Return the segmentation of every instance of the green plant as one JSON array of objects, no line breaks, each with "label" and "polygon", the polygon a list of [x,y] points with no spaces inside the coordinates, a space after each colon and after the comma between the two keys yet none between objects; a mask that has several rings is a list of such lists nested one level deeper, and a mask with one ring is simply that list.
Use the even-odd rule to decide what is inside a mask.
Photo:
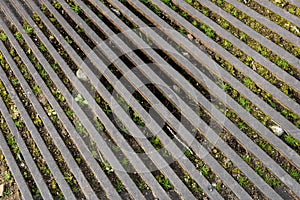
[{"label": "green plant", "polygon": [[43,45],[39,45],[39,47],[38,47],[42,52],[46,52],[47,50],[45,46]]},{"label": "green plant", "polygon": [[212,32],[212,29],[208,28],[205,32],[208,37],[213,38],[214,38],[215,34],[213,30]]},{"label": "green plant", "polygon": [[161,175],[157,175],[156,178],[158,181],[162,186],[165,190],[169,190],[174,188],[174,187],[170,182],[170,180],[166,178]]},{"label": "green plant", "polygon": [[5,198],[9,197],[10,192],[9,188],[5,188],[5,190],[3,192],[3,197]]},{"label": "green plant", "polygon": [[20,32],[17,32],[14,34],[16,39],[20,42],[23,42],[23,40],[22,36]]},{"label": "green plant", "polygon": [[148,187],[146,183],[142,181],[138,181],[137,184],[139,189],[142,190],[147,190],[148,188]]},{"label": "green plant", "polygon": [[103,167],[106,173],[109,174],[113,172],[114,171],[110,165],[108,165],[110,164],[106,162],[102,162]]},{"label": "green plant", "polygon": [[41,94],[41,90],[39,86],[38,85],[34,85],[32,88],[33,93],[36,95],[37,95]]},{"label": "green plant", "polygon": [[121,161],[123,166],[129,165],[128,164],[129,162],[127,158],[123,158],[122,161]]},{"label": "green plant", "polygon": [[61,8],[61,4],[59,2],[55,1],[54,0],[53,4],[56,9],[60,9]]},{"label": "green plant", "polygon": [[107,102],[103,101],[102,100],[102,104],[104,107],[104,111],[108,116],[111,112],[112,114],[112,111],[109,106]]},{"label": "green plant", "polygon": [[194,19],[191,23],[195,26],[197,26],[197,21],[195,20]]},{"label": "green plant", "polygon": [[82,10],[78,5],[75,4],[70,6],[73,11],[77,14],[79,14],[83,11]]},{"label": "green plant", "polygon": [[240,40],[245,41],[247,36],[245,33],[242,33],[240,36]]},{"label": "green plant", "polygon": [[221,88],[225,91],[230,91],[231,90],[231,86],[223,82],[222,81]]},{"label": "green plant", "polygon": [[96,120],[95,123],[96,129],[99,131],[103,131],[104,130],[104,126],[103,125],[100,121]]},{"label": "green plant", "polygon": [[217,0],[217,4],[220,5],[223,3],[223,0]]},{"label": "green plant", "polygon": [[290,174],[294,179],[299,180],[299,176],[300,178],[299,173],[297,170],[293,169],[290,173]]},{"label": "green plant", "polygon": [[184,35],[187,34],[186,30],[183,28],[181,27],[178,29],[179,33],[180,33]]},{"label": "green plant", "polygon": [[64,172],[64,178],[68,183],[72,183],[74,180],[75,182],[75,180],[71,173],[67,172]]},{"label": "green plant", "polygon": [[77,122],[76,124],[75,122],[75,128],[78,132],[79,134],[83,135],[87,135],[87,133],[84,127],[83,127],[81,123]]},{"label": "green plant", "polygon": [[223,22],[222,25],[223,28],[226,29],[230,26],[228,22]]},{"label": "green plant", "polygon": [[239,104],[243,106],[244,108],[248,103],[248,101],[244,98],[240,96],[238,100]]},{"label": "green plant", "polygon": [[83,98],[81,94],[77,94],[76,98],[75,96],[75,101],[79,103],[80,106],[83,106],[88,104],[88,102]]},{"label": "green plant", "polygon": [[246,185],[247,180],[248,182],[248,178],[244,177],[239,177],[238,180],[239,184],[243,187],[247,186]]},{"label": "green plant", "polygon": [[186,12],[182,12],[180,13],[182,17],[186,18],[188,16]]},{"label": "green plant", "polygon": [[44,4],[41,6],[41,9],[44,13],[47,9],[47,8]]},{"label": "green plant", "polygon": [[291,14],[295,14],[296,13],[296,9],[294,7],[290,7],[288,10]]},{"label": "green plant", "polygon": [[202,10],[201,8],[201,12],[205,15],[207,16],[209,13],[209,11],[208,10],[203,8]]},{"label": "green plant", "polygon": [[84,29],[83,29],[79,26],[77,24],[75,28],[78,33],[84,33],[85,32]]},{"label": "green plant", "polygon": [[229,40],[224,40],[224,42],[223,43],[225,48],[228,48],[232,46],[231,42],[227,41]]},{"label": "green plant", "polygon": [[9,171],[6,171],[4,174],[4,180],[7,181],[11,180],[12,177]]},{"label": "green plant", "polygon": [[294,147],[299,147],[300,146],[299,141],[292,137],[291,135],[285,134],[284,137],[284,139],[286,142],[287,143]]},{"label": "green plant", "polygon": [[281,67],[286,70],[288,69],[288,65],[289,65],[286,61],[279,59],[277,59],[276,64],[280,67]]},{"label": "green plant", "polygon": [[57,114],[54,109],[50,108],[52,109],[49,109],[47,114],[49,115],[47,116],[55,116]]},{"label": "green plant", "polygon": [[115,187],[117,192],[119,193],[125,190],[125,189],[122,183],[119,179],[117,179],[114,184],[114,188]]},{"label": "green plant", "polygon": [[141,118],[139,117],[138,113],[134,112],[133,115],[133,121],[135,122],[140,126],[145,126],[145,124]]},{"label": "green plant", "polygon": [[74,114],[71,110],[67,110],[65,111],[66,115],[70,118],[73,118]]},{"label": "green plant", "polygon": [[247,127],[244,122],[238,122],[238,125],[239,129],[243,131],[247,129]]},{"label": "green plant", "polygon": [[257,166],[256,168],[255,166],[255,170],[259,176],[263,176],[265,172],[264,169],[260,168],[262,167]]},{"label": "green plant", "polygon": [[10,53],[9,51],[10,55],[15,56],[15,50],[14,49],[10,49]]},{"label": "green plant", "polygon": [[252,89],[253,89],[254,82],[248,77],[247,76],[244,80],[244,85],[249,88]]},{"label": "green plant", "polygon": [[161,143],[160,142],[159,138],[157,137],[151,137],[150,141],[153,145],[155,148],[159,148]]},{"label": "green plant", "polygon": [[205,176],[208,176],[210,169],[208,168],[204,165],[200,167],[200,169],[201,173]]},{"label": "green plant", "polygon": [[23,26],[23,28],[26,34],[31,35],[33,33],[33,29],[30,25],[27,25]]},{"label": "green plant", "polygon": [[67,35],[65,38],[68,43],[71,44],[73,43],[72,39],[70,39]]},{"label": "green plant", "polygon": [[4,32],[0,32],[0,38],[4,43],[7,39],[7,36]]}]

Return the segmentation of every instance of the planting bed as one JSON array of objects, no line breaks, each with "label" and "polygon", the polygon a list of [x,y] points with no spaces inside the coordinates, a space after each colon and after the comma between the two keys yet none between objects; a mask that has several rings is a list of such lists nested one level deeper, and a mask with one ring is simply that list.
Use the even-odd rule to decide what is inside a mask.
[{"label": "planting bed", "polygon": [[0,185],[4,185],[2,199],[214,199],[300,199],[300,192],[300,8],[297,1],[281,0],[139,0],[13,0],[0,2]]}]

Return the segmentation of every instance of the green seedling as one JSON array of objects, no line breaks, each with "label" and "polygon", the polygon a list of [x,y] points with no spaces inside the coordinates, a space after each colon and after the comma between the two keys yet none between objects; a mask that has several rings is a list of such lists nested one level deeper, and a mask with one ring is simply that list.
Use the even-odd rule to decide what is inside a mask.
[{"label": "green seedling", "polygon": [[16,39],[20,42],[23,42],[23,40],[22,36],[20,32],[17,32],[14,34]]},{"label": "green seedling", "polygon": [[197,26],[197,21],[195,20],[193,20],[192,23],[194,26]]},{"label": "green seedling", "polygon": [[217,4],[220,5],[223,3],[223,0],[217,0]]},{"label": "green seedling", "polygon": [[225,83],[223,83],[222,82],[221,87],[224,91],[230,91],[232,89],[231,86]]},{"label": "green seedling", "polygon": [[7,181],[11,180],[12,177],[9,171],[6,171],[4,174],[4,180]]},{"label": "green seedling", "polygon": [[222,26],[225,30],[226,29],[230,26],[228,22],[224,22],[223,24],[222,22]]},{"label": "green seedling", "polygon": [[0,38],[4,43],[7,39],[7,36],[4,32],[0,32]]},{"label": "green seedling", "polygon": [[138,113],[134,112],[133,115],[133,121],[135,122],[140,126],[145,126],[145,124],[141,118],[139,117]]},{"label": "green seedling", "polygon": [[125,190],[125,188],[120,180],[117,179],[114,184],[114,186],[117,192],[119,193]]},{"label": "green seedling", "polygon": [[65,38],[68,43],[71,44],[73,43],[72,39],[70,39],[67,35]]},{"label": "green seedling", "polygon": [[77,14],[79,14],[83,11],[82,10],[79,6],[75,4],[76,5],[72,5],[70,6],[73,11]]},{"label": "green seedling", "polygon": [[47,116],[55,116],[57,114],[54,109],[49,109],[47,114],[49,115]]},{"label": "green seedling", "polygon": [[158,181],[162,186],[165,190],[169,190],[174,188],[174,187],[170,182],[170,180],[160,175],[157,175],[156,178]]},{"label": "green seedling", "polygon": [[201,173],[205,176],[208,176],[210,170],[208,169],[210,168],[208,168],[204,165],[200,167],[200,169]]},{"label": "green seedling", "polygon": [[244,177],[239,177],[238,180],[239,184],[243,187],[245,187],[247,182],[248,182],[248,178]]},{"label": "green seedling", "polygon": [[284,135],[284,139],[286,142],[287,143],[294,147],[299,147],[300,145],[298,141],[299,140],[297,140],[290,135],[286,134]]},{"label": "green seedling", "polygon": [[81,94],[79,94],[75,97],[75,101],[79,103],[80,106],[83,106],[88,105],[88,102],[83,98]]},{"label": "green seedling", "polygon": [[113,172],[114,171],[110,165],[108,164],[110,163],[105,162],[101,163],[103,164],[103,167],[106,173],[109,174]]},{"label": "green seedling", "polygon": [[23,28],[26,34],[31,35],[33,32],[33,28],[29,25],[25,25]]},{"label": "green seedling", "polygon": [[32,89],[33,93],[36,95],[37,95],[41,94],[41,90],[39,86],[38,85],[34,85]]},{"label": "green seedling", "polygon": [[153,145],[155,148],[159,148],[161,144],[159,138],[157,137],[152,137],[150,140],[150,141]]},{"label": "green seedling", "polygon": [[224,40],[223,44],[225,48],[228,48],[232,46],[231,42],[227,41],[229,40]]},{"label": "green seedling", "polygon": [[96,129],[99,131],[103,131],[104,130],[104,126],[103,125],[100,121],[96,120],[95,123]]},{"label": "green seedling", "polygon": [[138,181],[137,184],[139,189],[142,190],[147,190],[148,188],[148,187],[146,183],[142,181]]},{"label": "green seedling", "polygon": [[60,9],[61,8],[61,4],[59,2],[55,1],[54,0],[53,4],[56,9]]},{"label": "green seedling", "polygon": [[241,122],[238,122],[238,125],[239,129],[243,131],[247,129],[247,125],[246,127],[245,123]]},{"label": "green seedling", "polygon": [[42,52],[46,52],[47,50],[45,46],[43,45],[39,45],[39,47],[38,47]]}]

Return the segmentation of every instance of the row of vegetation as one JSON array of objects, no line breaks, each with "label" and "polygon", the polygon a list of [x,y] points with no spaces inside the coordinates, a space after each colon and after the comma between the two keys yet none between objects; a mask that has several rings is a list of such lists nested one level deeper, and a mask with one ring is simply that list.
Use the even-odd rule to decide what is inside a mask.
[{"label": "row of vegetation", "polygon": [[[277,24],[282,27],[288,30],[294,34],[298,36],[300,36],[300,30],[297,26],[286,19],[275,13],[271,11],[267,8],[261,5],[255,1],[250,1],[245,4],[248,6],[252,9],[269,19]],[[245,3],[244,1],[240,0],[239,0],[240,2]]]},{"label": "row of vegetation", "polygon": [[[238,71],[234,69],[232,65],[227,61],[224,60],[207,49],[206,48],[206,52],[214,56],[221,66],[230,71],[232,75],[236,76],[243,84],[254,92],[254,93],[259,95],[274,108],[275,108],[282,113],[281,114],[291,121],[294,121],[294,123],[298,128],[299,126],[299,121],[300,123],[298,116],[294,113],[285,109],[285,108],[275,101],[273,97],[268,92],[262,91],[262,89],[257,86],[254,81],[253,81],[248,77],[242,74]],[[261,118],[259,119],[265,126],[269,127],[275,124],[272,121],[268,116],[264,114],[251,103],[251,101],[239,94],[240,93],[228,84],[221,80],[219,82],[219,86],[223,89],[229,94],[240,104],[249,112],[250,112],[257,118]],[[208,71],[203,70],[204,73],[209,75]]]},{"label": "row of vegetation", "polygon": [[[52,78],[28,45],[19,30],[12,25],[10,30],[53,95],[73,125],[76,130],[86,143],[94,157],[116,189],[123,198],[131,198],[117,174],[107,161],[103,159],[98,147],[76,115],[60,90],[51,79]],[[69,137],[68,133],[53,107],[51,106],[39,85],[32,76],[8,38],[4,31],[0,31],[0,37],[27,82],[80,167],[99,198],[105,195],[101,187],[74,143]],[[57,62],[51,53],[26,21],[23,21],[23,29],[35,44],[74,98],[110,147],[125,169],[129,172],[134,171],[133,166],[115,142],[109,131],[90,107],[85,99],[71,82],[62,65]],[[300,103],[300,95],[291,87],[283,82],[270,71],[240,50],[229,41],[218,35],[213,29],[199,21],[170,0],[163,0],[167,5],[212,39],[239,59],[296,102]],[[181,166],[164,147],[158,136],[150,131],[141,117],[114,89],[110,82],[98,72],[95,72],[102,83],[111,94],[114,92],[114,97],[165,160],[172,161],[170,165],[173,170],[197,198],[207,197],[197,183]],[[19,82],[1,54],[1,65],[14,88],[47,146],[51,146],[51,152],[77,198],[84,197],[75,177],[70,171],[58,149],[53,142],[37,112],[34,108]],[[1,82],[1,96],[10,112],[12,119],[22,135],[53,196],[63,199],[63,195],[23,121],[18,111],[11,100],[3,84]],[[186,0],[189,4],[233,34],[242,41],[299,80],[299,74],[296,69],[269,49],[260,44],[252,38],[206,7],[193,0]],[[222,112],[241,130],[287,171],[294,179],[300,182],[300,177],[298,169],[264,138],[249,126],[235,112],[218,101],[214,105]],[[205,52],[209,55],[226,70],[253,92],[293,123],[296,127],[300,128],[300,119],[297,114],[288,109],[260,87],[252,80],[233,66],[229,61],[204,46]],[[219,135],[260,176],[273,188],[286,186],[253,155],[246,150],[228,131],[224,130]],[[265,198],[264,194],[260,191],[256,187],[243,172],[218,149],[210,144],[209,152],[218,162],[253,198]],[[115,115],[109,104],[94,87],[90,82],[82,82],[88,91],[93,91],[93,97],[103,111],[136,153],[145,153],[139,141],[134,138],[126,127]],[[300,50],[296,47],[256,21],[223,0],[213,1],[220,7],[245,23],[258,32],[263,28],[267,31],[261,34],[271,35],[274,42],[280,45],[284,42],[283,48],[295,56],[299,56]],[[215,82],[239,104],[265,126],[271,130],[271,126],[276,125],[271,118],[256,107],[251,101],[241,94],[230,84],[219,79]],[[234,197],[232,192],[213,171],[210,167],[191,150],[183,147],[186,156],[206,179],[213,185],[211,189],[215,189],[225,198],[229,196]],[[72,60],[72,56],[58,40],[53,33],[36,13],[31,17],[75,75],[81,69]],[[40,195],[27,167],[23,162],[17,145],[5,123],[1,123],[1,128],[22,172],[36,198]],[[85,51],[61,25],[47,6],[43,5],[40,9],[70,45],[83,60],[87,57]],[[90,38],[84,29],[76,24],[67,13],[59,2],[53,0],[52,5],[75,30],[91,49],[95,48],[94,38]],[[208,99],[212,102],[212,95],[191,76],[187,73],[163,52],[159,52],[166,61],[175,67],[177,71],[186,77],[196,89],[205,94]],[[104,41],[108,36],[101,32],[97,24],[92,23],[89,16],[72,0],[67,2],[70,7]],[[184,27],[174,24],[164,12],[148,0],[141,0],[145,5],[181,33],[189,37],[194,33],[189,33]],[[151,173],[171,197],[180,197],[170,180],[158,169]],[[148,87],[178,120],[182,116],[176,105],[168,100],[154,85]],[[128,173],[144,195],[154,198],[152,191],[140,175],[133,173]],[[280,138],[295,151],[300,154],[300,142],[287,133],[283,133]],[[106,0],[101,1],[132,29],[138,28],[130,19],[123,15]],[[108,19],[91,4],[85,0],[90,9],[116,33],[120,31]],[[152,107],[141,94],[135,91],[134,96],[147,112]],[[213,120],[209,115],[208,111],[200,107],[197,115],[209,125]],[[208,142],[202,134],[193,127],[189,129],[200,144],[204,145]],[[122,76],[117,66],[112,65],[108,68],[118,79]],[[142,160],[150,169],[155,165],[148,156],[143,156]],[[272,20],[277,20],[279,25],[288,22],[271,12]],[[135,30],[150,46],[154,43],[137,30]],[[120,58],[131,68],[134,64],[124,57]],[[171,42],[181,54],[185,52],[183,48]],[[136,13],[129,2],[122,1],[128,8]],[[288,11],[297,16],[297,9],[292,13],[294,6],[289,6]],[[258,3],[252,2],[249,6],[253,9],[258,8]],[[292,30],[290,23],[286,29],[297,35],[296,29]],[[140,14],[142,20],[148,25],[152,23]],[[214,128],[216,133],[223,127],[215,121],[218,126]],[[211,77],[210,72],[202,66],[202,71]],[[164,127],[166,133],[173,139],[174,135]],[[194,58],[189,57],[191,62],[200,65]],[[139,53],[143,60],[147,59],[145,54]],[[189,100],[191,106],[198,103]],[[108,62],[103,54],[101,59]],[[111,49],[119,50],[112,45]],[[0,119],[4,122],[4,118],[0,115]]]},{"label": "row of vegetation", "polygon": [[[284,138],[284,142],[285,140],[289,145],[294,147],[294,148],[298,149],[298,141],[293,138],[289,135],[285,134],[282,138]],[[237,93],[237,96],[239,96],[238,101],[243,107],[247,107],[246,109],[250,110],[253,108],[250,108],[248,104],[250,103],[250,101],[241,96],[240,97]],[[267,151],[267,149],[269,149],[268,151],[273,153],[274,155],[274,148],[263,140],[265,142],[261,142],[261,145],[260,145],[263,149],[263,150]],[[269,175],[267,175],[266,182],[267,182],[274,187],[276,187],[278,183],[278,180],[273,178],[274,181],[275,182],[270,184],[269,177]],[[162,16],[162,12],[156,8],[153,8],[156,6],[150,5],[152,6],[149,5],[152,10],[157,11],[156,13],[160,16]],[[238,122],[240,128],[244,130],[246,125],[244,122]],[[295,177],[295,173],[297,172],[296,168],[291,169],[293,170],[288,169],[291,171],[289,173],[294,175],[291,176]],[[224,89],[229,89],[230,85],[229,87],[228,84],[224,83],[220,86],[224,87]],[[246,84],[248,82],[252,83],[251,82],[253,81],[247,79],[245,82],[246,86],[252,85],[250,84]],[[269,118],[264,115],[262,118],[268,119]],[[210,34],[209,28],[206,33]],[[267,120],[264,120],[264,124],[266,125]],[[236,118],[232,121],[238,121]],[[180,31],[184,32],[183,29],[180,29]],[[286,111],[284,111],[285,115],[287,115]],[[283,166],[289,166],[289,163],[286,165]],[[257,113],[261,113],[262,112],[257,111]],[[258,169],[259,172],[263,171]],[[198,23],[194,21],[194,24]],[[266,96],[270,96],[268,93]],[[128,7],[128,4],[125,5]],[[270,122],[269,125],[271,126]],[[150,1],[146,2],[149,3],[149,2]],[[173,7],[172,7],[173,9],[175,8]],[[163,17],[166,18],[166,16]],[[257,109],[256,107],[255,111]],[[273,149],[272,150],[272,151],[269,150]]]},{"label": "row of vegetation", "polygon": [[[160,152],[165,159],[169,160],[171,159],[169,153],[164,149],[162,144],[158,138],[158,137],[154,135],[145,127],[145,123],[141,119],[138,114],[138,113],[133,110],[125,101],[120,95],[116,94],[115,97],[118,102],[125,111],[129,114],[132,119],[138,126],[143,132],[156,149]],[[129,133],[125,126],[117,119],[114,117],[112,117],[112,112],[105,100],[101,98],[99,94],[95,94],[95,98],[97,102],[111,120],[115,123],[116,127],[118,127],[120,132],[124,133],[124,137],[137,153],[143,152],[142,148],[136,143],[138,142],[133,142],[134,138],[128,136]],[[187,179],[187,173],[182,170],[178,165],[175,171],[183,181],[187,180],[187,185],[196,196],[199,196],[201,191],[199,187],[194,180],[190,177]],[[152,174],[154,174],[159,183],[163,186],[164,189],[169,190],[174,188],[167,179],[161,179],[161,175],[157,175],[157,170]],[[112,86],[108,82],[105,78],[101,78],[102,83],[106,86],[107,90],[111,92],[114,91]],[[150,109],[149,105],[146,100],[137,99],[143,105],[146,110]],[[120,77],[120,74],[116,68],[110,65],[110,70],[118,77]],[[97,31],[99,35],[103,36],[94,24],[88,23],[91,28]],[[85,15],[83,13],[78,14],[84,19]],[[95,13],[99,16],[103,19],[102,14],[100,13]],[[175,191],[171,191],[173,196]],[[147,159],[148,164],[150,160]],[[201,195],[204,196],[203,192]],[[67,20],[69,19],[65,17]]]},{"label": "row of vegetation", "polygon": [[285,9],[285,10],[294,15],[300,17],[300,8],[296,6],[290,2],[286,0],[269,0],[273,3],[281,8]]},{"label": "row of vegetation", "polygon": [[[272,184],[271,185],[273,184],[274,186],[274,188],[277,184],[276,183],[276,179],[274,179],[274,183],[270,183]],[[125,18],[123,16],[119,18]],[[126,24],[129,24],[127,21]],[[104,16],[100,17],[103,18],[103,17]],[[144,99],[143,101],[145,101]],[[269,180],[268,182],[270,182]]]}]

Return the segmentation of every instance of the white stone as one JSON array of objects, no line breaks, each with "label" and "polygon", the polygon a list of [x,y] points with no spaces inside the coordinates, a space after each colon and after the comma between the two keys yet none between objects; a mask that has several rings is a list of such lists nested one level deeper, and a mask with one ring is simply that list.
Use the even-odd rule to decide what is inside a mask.
[{"label": "white stone", "polygon": [[270,126],[271,129],[277,136],[281,136],[284,132],[284,131],[281,127],[274,125],[275,126]]},{"label": "white stone", "polygon": [[180,93],[180,88],[178,86],[174,85],[173,84],[173,89],[176,93]]},{"label": "white stone", "polygon": [[120,16],[120,12],[116,9],[115,8],[111,8],[112,11],[118,16]]},{"label": "white stone", "polygon": [[84,81],[88,81],[88,78],[84,72],[80,69],[78,69],[76,73],[76,75],[80,80]]},{"label": "white stone", "polygon": [[189,53],[185,52],[182,52],[182,55],[188,58],[190,58],[190,57]]},{"label": "white stone", "polygon": [[2,197],[4,192],[4,188],[5,190],[4,185],[5,184],[1,184],[0,187],[0,197]]}]

